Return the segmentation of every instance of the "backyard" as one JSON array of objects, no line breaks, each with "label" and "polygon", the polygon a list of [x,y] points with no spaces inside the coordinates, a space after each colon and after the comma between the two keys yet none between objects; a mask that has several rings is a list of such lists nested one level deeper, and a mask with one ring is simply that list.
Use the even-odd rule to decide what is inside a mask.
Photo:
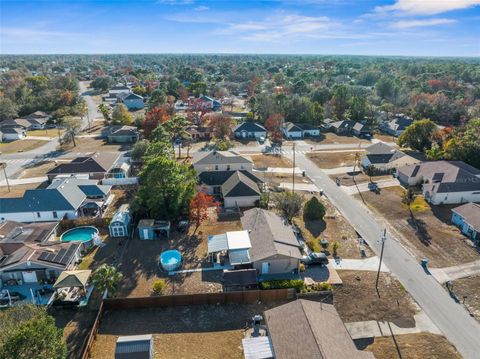
[{"label": "backyard", "polygon": [[64,131],[65,130],[54,128],[51,129],[33,130],[28,131],[27,136],[32,136],[41,137],[52,138],[59,137],[59,131],[60,133],[60,137]]},{"label": "backyard", "polygon": [[77,146],[73,146],[73,143],[61,146],[58,146],[58,149],[67,152],[81,152],[85,153],[98,152],[100,151],[105,152],[113,152],[127,150],[132,147],[128,144],[122,144],[124,145],[116,144],[109,144],[102,139],[95,137],[77,137],[75,140]]},{"label": "backyard", "polygon": [[44,187],[49,183],[43,182],[45,183],[34,183],[11,186],[10,187],[10,191],[8,187],[9,186],[0,186],[0,197],[5,198],[7,198],[22,197],[26,190],[40,188]]},{"label": "backyard", "polygon": [[442,208],[430,207],[419,195],[409,211],[409,206],[401,202],[404,191],[402,187],[396,186],[382,189],[379,195],[372,192],[364,192],[354,197],[362,201],[378,215],[384,217],[390,224],[395,232],[399,233],[398,239],[414,253],[418,259],[427,258],[431,267],[441,267],[457,265],[480,259],[479,253],[470,240],[463,236],[457,228],[450,225]]},{"label": "backyard", "polygon": [[0,153],[6,154],[10,153],[23,152],[31,151],[48,143],[48,140],[30,139],[26,139],[13,141],[11,142],[0,142]]},{"label": "backyard", "polygon": [[363,151],[337,150],[339,151],[317,151],[306,155],[311,160],[320,168],[324,169],[328,169],[340,167],[353,166],[356,159],[356,155],[358,152],[357,158],[362,155]]},{"label": "backyard", "polygon": [[168,359],[193,358],[243,358],[242,345],[241,341],[244,337],[246,323],[256,314],[260,314],[272,307],[282,304],[281,302],[265,302],[257,304],[233,304],[210,306],[199,305],[117,311],[107,311],[104,315],[92,352],[94,358],[112,358],[117,338],[122,335],[130,335],[153,334],[155,339],[155,357]]},{"label": "backyard", "polygon": [[61,161],[43,161],[35,163],[33,166],[24,169],[21,174],[19,178],[28,178],[41,177],[46,176],[46,173],[50,170],[54,168]]}]

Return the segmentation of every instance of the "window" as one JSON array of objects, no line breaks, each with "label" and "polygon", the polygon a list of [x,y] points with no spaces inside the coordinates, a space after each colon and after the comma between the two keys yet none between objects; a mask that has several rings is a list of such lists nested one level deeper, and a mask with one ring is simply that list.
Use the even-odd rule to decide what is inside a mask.
[{"label": "window", "polygon": [[58,218],[58,215],[56,211],[53,211],[53,218]]},{"label": "window", "polygon": [[227,165],[227,171],[230,171],[230,165]]},{"label": "window", "polygon": [[40,212],[38,212],[36,213],[37,217],[38,218],[42,217],[41,216]]},{"label": "window", "polygon": [[219,169],[218,165],[215,165],[215,170],[218,170]]}]

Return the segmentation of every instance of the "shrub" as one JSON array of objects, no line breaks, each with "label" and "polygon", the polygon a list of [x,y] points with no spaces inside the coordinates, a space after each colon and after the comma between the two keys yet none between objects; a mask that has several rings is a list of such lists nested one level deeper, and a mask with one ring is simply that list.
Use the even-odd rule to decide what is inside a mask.
[{"label": "shrub", "polygon": [[154,292],[157,294],[161,294],[165,288],[166,284],[165,280],[161,279],[159,279],[155,281],[152,287],[153,292]]},{"label": "shrub", "polygon": [[299,268],[300,272],[304,272],[305,270],[305,264],[304,263],[300,263],[300,264]]},{"label": "shrub", "polygon": [[312,197],[310,200],[305,203],[303,211],[304,217],[305,219],[310,220],[318,220],[323,219],[324,216],[326,211],[324,206],[321,202],[320,203],[316,197]]},{"label": "shrub", "polygon": [[278,289],[295,288],[296,292],[300,292],[304,287],[304,283],[303,280],[297,279],[295,280],[279,280],[265,281],[261,283],[261,288],[265,290],[274,289]]},{"label": "shrub", "polygon": [[334,255],[336,255],[338,250],[340,246],[340,245],[338,241],[334,241],[332,245],[332,251]]},{"label": "shrub", "polygon": [[327,282],[319,282],[321,283],[316,283],[313,287],[314,290],[317,291],[331,291],[333,288],[331,284]]},{"label": "shrub", "polygon": [[318,240],[318,239],[313,238],[309,238],[306,240],[306,244],[311,251],[315,252],[319,252],[320,250],[320,246]]}]

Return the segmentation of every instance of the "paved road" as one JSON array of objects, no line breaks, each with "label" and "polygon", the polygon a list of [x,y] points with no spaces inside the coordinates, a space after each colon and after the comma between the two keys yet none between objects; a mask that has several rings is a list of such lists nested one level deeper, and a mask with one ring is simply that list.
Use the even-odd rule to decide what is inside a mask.
[{"label": "paved road", "polygon": [[[480,355],[480,324],[474,320],[460,304],[456,304],[448,294],[432,276],[426,274],[414,258],[393,238],[389,237],[385,245],[384,258],[385,264],[399,279],[404,286],[434,323],[444,334],[452,344],[454,344],[463,357],[467,359],[478,359]],[[385,226],[378,222],[368,209],[359,202],[353,199],[336,185],[329,177],[304,155],[296,154],[296,164],[306,170],[307,174],[319,188],[323,189],[332,202],[367,242],[378,256],[380,252],[380,245],[379,240]]]},{"label": "paved road", "polygon": [[[55,158],[62,155],[61,153],[56,151],[58,143],[58,138],[54,137],[49,142],[42,146],[33,150],[19,153],[5,154],[0,155],[0,162],[4,162],[7,163],[6,171],[9,179],[13,179],[19,174],[21,170],[27,166],[46,159]],[[85,99],[88,109],[88,116],[83,116],[81,129],[84,129],[88,126],[89,120],[92,121],[97,118],[101,117],[98,111],[97,107],[92,98],[88,95],[86,82],[79,82],[79,92]],[[2,174],[2,180],[4,180]]]}]

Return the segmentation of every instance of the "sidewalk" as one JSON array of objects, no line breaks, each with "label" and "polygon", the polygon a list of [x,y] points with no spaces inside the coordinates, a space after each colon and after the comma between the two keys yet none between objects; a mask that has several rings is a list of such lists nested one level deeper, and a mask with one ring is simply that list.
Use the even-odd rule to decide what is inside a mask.
[{"label": "sidewalk", "polygon": [[[368,182],[364,183],[361,183],[356,186],[355,185],[351,186],[341,186],[341,189],[345,191],[346,193],[350,195],[354,195],[360,192],[364,192],[369,191],[368,184],[370,183]],[[395,179],[391,179],[393,180],[386,180],[375,182],[378,188],[385,188],[389,187],[400,186],[399,180]]]},{"label": "sidewalk", "polygon": [[429,268],[429,271],[436,280],[440,283],[444,283],[448,281],[453,281],[459,279],[468,277],[480,274],[480,260],[475,261],[460,265],[450,267],[438,268]]},{"label": "sidewalk", "polygon": [[[293,170],[293,168],[281,168],[269,167],[265,170],[263,170],[253,169],[253,172],[264,173],[271,173],[288,174],[292,174]],[[302,170],[300,168],[296,167],[295,168],[295,174],[302,174]]]},{"label": "sidewalk", "polygon": [[[352,166],[347,166],[345,167],[338,167],[329,169],[325,169],[323,170],[326,174],[330,175],[332,174],[336,174],[352,172],[354,171],[354,167]],[[360,169],[358,165],[356,168],[356,171],[360,171]]]},{"label": "sidewalk", "polygon": [[410,334],[423,332],[427,332],[441,335],[441,332],[422,310],[419,314],[414,315],[415,325],[414,327],[401,327],[392,322],[378,321],[368,321],[345,323],[345,325],[352,339],[379,337],[395,335]]},{"label": "sidewalk", "polygon": [[[317,187],[313,184],[297,183],[295,183],[295,190],[301,191],[312,192],[318,193],[319,191]],[[293,184],[291,183],[280,183],[280,188],[284,188],[288,190],[290,190],[293,188]]]},{"label": "sidewalk", "polygon": [[[370,271],[378,271],[379,263],[379,257],[375,256],[370,258],[362,259],[343,259],[339,258],[336,260],[330,260],[329,265],[330,265],[337,270],[347,270]],[[386,263],[382,263],[381,271],[384,272],[390,272],[390,271],[385,264]]]}]

